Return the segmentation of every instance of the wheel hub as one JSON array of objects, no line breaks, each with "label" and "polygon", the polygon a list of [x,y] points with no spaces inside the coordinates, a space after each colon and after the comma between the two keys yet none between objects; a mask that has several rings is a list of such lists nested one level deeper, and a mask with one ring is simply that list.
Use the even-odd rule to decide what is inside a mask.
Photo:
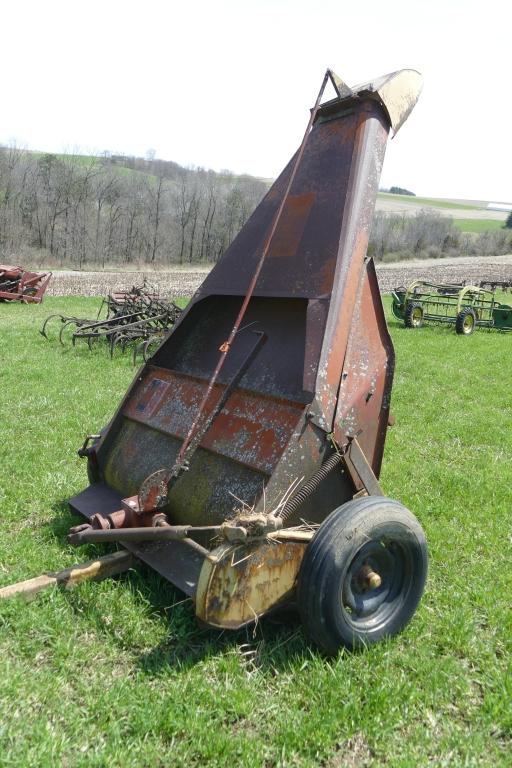
[{"label": "wheel hub", "polygon": [[466,332],[470,331],[473,327],[474,322],[473,317],[472,315],[468,314],[465,318],[463,324],[464,329]]},{"label": "wheel hub", "polygon": [[379,573],[374,570],[369,564],[365,564],[357,574],[356,579],[362,591],[377,589],[382,585],[382,578]]},{"label": "wheel hub", "polygon": [[417,327],[421,324],[422,316],[423,314],[421,309],[420,308],[416,308],[413,312],[412,318],[413,324],[416,328]]}]

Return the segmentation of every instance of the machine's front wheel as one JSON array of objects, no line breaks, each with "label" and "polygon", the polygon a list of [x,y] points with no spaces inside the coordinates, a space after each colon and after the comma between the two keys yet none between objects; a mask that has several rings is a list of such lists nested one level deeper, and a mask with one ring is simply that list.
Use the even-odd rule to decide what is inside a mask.
[{"label": "machine's front wheel", "polygon": [[455,328],[458,335],[471,335],[475,329],[476,325],[476,314],[473,308],[469,307],[464,307],[458,314],[456,318]]},{"label": "machine's front wheel", "polygon": [[359,649],[399,632],[413,616],[423,592],[428,568],[427,546],[423,530],[413,514],[398,502],[384,497],[371,496],[347,502],[333,512],[322,524],[306,550],[299,575],[297,601],[306,634],[326,654],[334,656],[342,646],[352,649]]},{"label": "machine's front wheel", "polygon": [[406,327],[411,328],[419,328],[423,325],[424,319],[424,311],[422,306],[418,303],[410,302],[407,306],[405,312],[404,319],[404,323]]}]

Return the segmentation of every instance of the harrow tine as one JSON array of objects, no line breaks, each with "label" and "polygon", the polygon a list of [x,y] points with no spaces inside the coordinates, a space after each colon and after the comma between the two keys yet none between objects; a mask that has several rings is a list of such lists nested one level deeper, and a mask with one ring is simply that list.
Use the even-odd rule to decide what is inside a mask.
[{"label": "harrow tine", "polygon": [[[73,325],[73,324],[77,325],[78,321],[77,318],[63,318],[62,321],[63,325],[61,327],[59,334],[59,341],[62,346],[65,346],[63,339],[63,333],[67,326],[69,325]],[[74,345],[74,340],[73,342],[73,347]]]},{"label": "harrow tine", "polygon": [[55,313],[47,317],[44,322],[42,327],[39,332],[42,336],[48,340],[49,340],[48,335],[47,337],[46,329],[48,322],[52,319],[56,317],[60,317],[61,318],[61,322],[64,322],[65,316],[64,316],[59,313]]},{"label": "harrow tine", "polygon": [[143,351],[144,346],[146,342],[146,341],[143,340],[134,346],[133,355],[133,366],[135,367],[138,353]]},{"label": "harrow tine", "polygon": [[119,333],[114,332],[111,336],[109,341],[110,349],[110,355],[111,359],[113,358],[114,350],[117,343],[121,337],[121,334]]},{"label": "harrow tine", "polygon": [[148,350],[151,345],[156,341],[158,341],[158,337],[153,336],[146,340],[143,344],[143,358],[144,362],[147,362],[148,358]]}]

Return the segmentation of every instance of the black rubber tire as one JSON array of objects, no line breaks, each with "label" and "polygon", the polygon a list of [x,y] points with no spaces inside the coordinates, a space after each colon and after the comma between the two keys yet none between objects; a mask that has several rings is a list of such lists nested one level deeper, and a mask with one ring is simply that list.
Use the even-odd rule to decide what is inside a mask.
[{"label": "black rubber tire", "polygon": [[[476,327],[476,320],[477,320],[475,311],[470,307],[465,307],[457,314],[455,325],[456,334],[468,336],[472,334]],[[472,325],[468,325],[468,318],[472,317],[473,321]]]},{"label": "black rubber tire", "polygon": [[[428,569],[427,545],[422,528],[412,513],[400,503],[385,497],[370,496],[347,502],[331,513],[322,524],[306,549],[299,574],[297,593],[297,603],[306,635],[325,655],[333,656],[343,647],[353,650],[360,649],[399,632],[413,616],[423,593]],[[377,588],[358,592],[354,585],[360,585],[356,578],[369,561],[382,576],[382,584]],[[348,591],[356,607],[354,612],[345,605]],[[368,612],[362,618],[357,614],[357,605],[366,606]]]},{"label": "black rubber tire", "polygon": [[[406,307],[404,315],[404,323],[407,328],[418,328],[422,327],[424,322],[423,318],[424,314],[422,305],[418,303],[414,302],[409,302]],[[415,313],[421,313],[419,321],[416,321],[414,317]]]}]

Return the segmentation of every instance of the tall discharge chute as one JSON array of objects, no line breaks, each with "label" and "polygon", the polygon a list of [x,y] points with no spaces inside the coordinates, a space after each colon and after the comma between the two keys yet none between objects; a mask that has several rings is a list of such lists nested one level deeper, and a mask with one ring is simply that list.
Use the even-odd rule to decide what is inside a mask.
[{"label": "tall discharge chute", "polygon": [[[328,69],[301,146],[201,286],[171,333],[138,374],[103,435],[86,450],[91,486],[71,501],[72,508],[93,520],[93,530],[75,532],[75,541],[118,540],[197,600],[199,616],[217,626],[238,626],[248,620],[242,609],[208,611],[206,595],[217,579],[209,570],[219,533],[249,543],[275,533],[298,558],[278,590],[275,578],[260,588],[257,616],[292,593],[307,537],[290,533],[304,522],[321,529],[332,511],[354,503],[354,497],[384,497],[378,481],[388,421],[395,354],[386,325],[373,262],[366,254],[385,149],[390,131],[397,132],[410,113],[421,91],[421,76],[413,70],[401,70],[352,89]],[[320,104],[320,95],[329,79],[333,83],[336,98]],[[377,585],[379,576],[372,571],[369,584]],[[271,582],[280,595],[265,593]],[[234,577],[228,567],[222,578]]]}]

